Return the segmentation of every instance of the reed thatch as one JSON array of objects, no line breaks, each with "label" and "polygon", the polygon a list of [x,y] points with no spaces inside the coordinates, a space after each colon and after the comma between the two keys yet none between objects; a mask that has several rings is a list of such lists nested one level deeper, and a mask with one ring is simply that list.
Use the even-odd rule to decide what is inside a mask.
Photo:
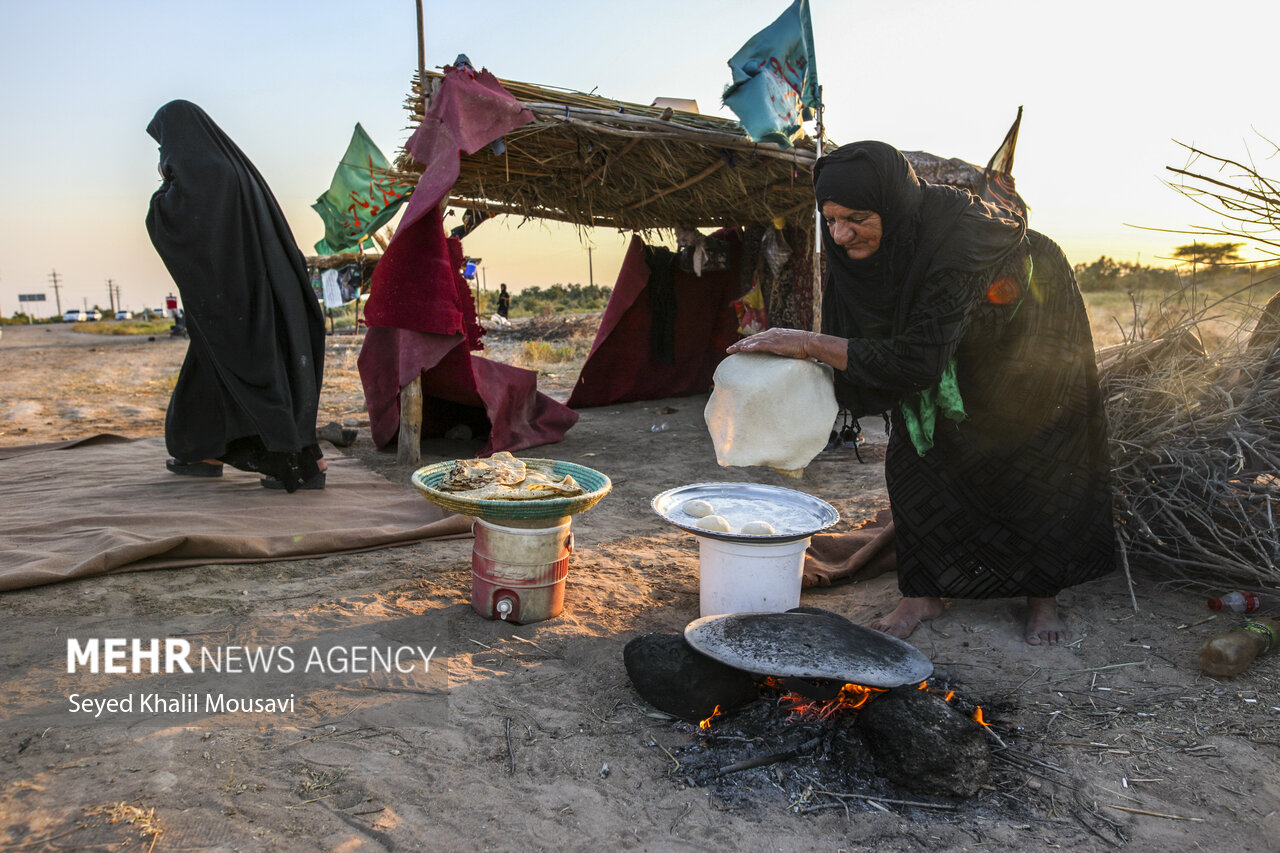
[{"label": "reed thatch", "polygon": [[[490,148],[462,157],[460,176],[450,196],[450,204],[489,213],[548,219],[585,227],[602,226],[637,231],[764,224],[782,216],[792,225],[812,228],[812,169],[817,156],[815,140],[802,137],[792,149],[752,141],[734,120],[608,99],[600,96],[501,79],[504,88],[533,112],[536,120],[504,137],[505,152],[496,155]],[[924,179],[979,189],[983,170],[958,159],[946,160],[921,152],[905,152]],[[415,76],[406,105],[414,128],[423,121],[423,81]],[[393,168],[415,182],[423,167],[402,151]],[[426,72],[426,90],[433,91],[442,74]]]}]

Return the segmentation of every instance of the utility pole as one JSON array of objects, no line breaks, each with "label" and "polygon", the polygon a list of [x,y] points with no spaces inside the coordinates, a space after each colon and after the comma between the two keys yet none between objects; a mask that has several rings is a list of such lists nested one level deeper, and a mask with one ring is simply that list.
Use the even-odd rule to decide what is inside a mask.
[{"label": "utility pole", "polygon": [[115,288],[115,301],[117,306],[116,310],[118,311],[123,309],[123,304],[121,296],[121,288],[117,285]]},{"label": "utility pole", "polygon": [[61,319],[63,313],[60,304],[60,286],[57,271],[53,270],[50,277],[53,283],[52,286],[55,292],[55,298],[58,318]]},{"label": "utility pole", "polygon": [[589,285],[594,286],[593,274],[592,255],[592,247],[589,246],[588,249],[589,271]]},{"label": "utility pole", "polygon": [[108,279],[106,282],[109,299],[109,309],[113,317],[116,311],[113,283],[113,279]]}]

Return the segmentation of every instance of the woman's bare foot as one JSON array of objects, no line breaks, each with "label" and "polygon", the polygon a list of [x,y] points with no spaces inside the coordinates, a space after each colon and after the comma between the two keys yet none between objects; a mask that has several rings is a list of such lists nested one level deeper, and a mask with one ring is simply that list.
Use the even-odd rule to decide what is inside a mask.
[{"label": "woman's bare foot", "polygon": [[1072,635],[1057,612],[1056,597],[1039,598],[1027,596],[1027,615],[1025,629],[1025,640],[1029,645],[1059,645],[1070,639]]},{"label": "woman's bare foot", "polygon": [[893,612],[870,623],[870,628],[904,639],[911,635],[920,622],[933,619],[940,615],[944,608],[940,597],[903,597]]}]

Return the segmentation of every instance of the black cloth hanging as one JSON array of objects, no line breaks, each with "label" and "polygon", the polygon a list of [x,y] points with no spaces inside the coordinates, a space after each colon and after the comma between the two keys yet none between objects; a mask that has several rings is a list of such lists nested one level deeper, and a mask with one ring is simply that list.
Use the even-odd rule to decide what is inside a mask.
[{"label": "black cloth hanging", "polygon": [[166,445],[178,462],[220,459],[236,468],[260,472],[281,481],[290,492],[318,473],[315,427],[323,369],[324,320],[301,253],[270,188],[247,157],[198,105],[177,99],[160,108],[146,130],[159,144],[162,185],[152,196],[146,224],[151,239],[181,294],[191,341],[166,415]]},{"label": "black cloth hanging", "polygon": [[646,262],[651,271],[648,281],[649,304],[653,319],[650,335],[650,344],[653,360],[662,364],[675,365],[675,333],[677,302],[675,288],[675,276],[677,255],[665,247],[646,247]]}]

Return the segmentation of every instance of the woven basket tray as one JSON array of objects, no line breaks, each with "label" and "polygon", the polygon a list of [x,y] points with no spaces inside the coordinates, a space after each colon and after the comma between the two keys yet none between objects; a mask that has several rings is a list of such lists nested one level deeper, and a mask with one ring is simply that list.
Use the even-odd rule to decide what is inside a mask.
[{"label": "woven basket tray", "polygon": [[611,490],[612,484],[609,478],[598,471],[569,462],[547,459],[521,458],[528,468],[551,474],[559,478],[570,474],[586,492],[581,495],[540,500],[480,500],[463,498],[453,493],[440,491],[437,487],[454,466],[456,461],[446,461],[423,467],[413,473],[411,480],[427,500],[455,513],[489,519],[508,519],[531,520],[560,518],[585,511],[595,505]]}]

